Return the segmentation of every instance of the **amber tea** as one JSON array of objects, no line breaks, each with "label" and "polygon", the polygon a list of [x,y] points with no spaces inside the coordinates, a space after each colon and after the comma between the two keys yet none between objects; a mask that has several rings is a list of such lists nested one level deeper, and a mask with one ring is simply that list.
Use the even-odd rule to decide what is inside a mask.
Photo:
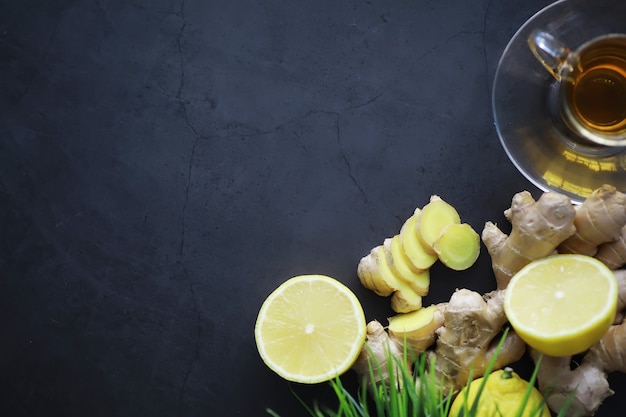
[{"label": "amber tea", "polygon": [[609,35],[589,42],[581,47],[576,55],[570,58],[566,64],[570,69],[563,77],[561,81],[561,103],[562,115],[567,125],[577,134],[596,143],[605,143],[611,140],[624,140],[626,133],[626,37],[617,35]]}]

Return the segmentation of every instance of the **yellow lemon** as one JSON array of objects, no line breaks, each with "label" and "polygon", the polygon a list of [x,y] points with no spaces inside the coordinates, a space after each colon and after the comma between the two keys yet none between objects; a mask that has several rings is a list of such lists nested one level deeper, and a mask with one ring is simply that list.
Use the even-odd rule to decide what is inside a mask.
[{"label": "yellow lemon", "polygon": [[449,413],[449,417],[460,417],[469,413],[463,414],[464,406],[466,406],[465,410],[469,411],[475,402],[484,379],[487,378],[483,389],[480,395],[475,415],[482,417],[509,417],[518,416],[519,409],[523,407],[523,413],[518,417],[551,417],[541,393],[533,386],[528,399],[524,405],[524,397],[529,385],[527,381],[523,380],[510,368],[503,369],[492,372],[489,376],[477,379],[472,382],[460,392],[453,402]]},{"label": "yellow lemon", "polygon": [[618,294],[618,286],[614,275],[603,263],[589,256],[564,254],[551,256],[534,261],[523,268],[513,277],[505,291],[504,307],[507,318],[519,336],[529,345],[539,351],[552,356],[568,356],[583,352],[599,340],[609,328],[616,313]]},{"label": "yellow lemon", "polygon": [[260,356],[268,367],[286,380],[302,383],[320,383],[331,379],[347,371],[355,362],[365,341],[366,329],[366,320],[362,307],[354,293],[339,281],[323,275],[302,275],[287,280],[269,295],[260,308],[255,327],[255,339]]}]

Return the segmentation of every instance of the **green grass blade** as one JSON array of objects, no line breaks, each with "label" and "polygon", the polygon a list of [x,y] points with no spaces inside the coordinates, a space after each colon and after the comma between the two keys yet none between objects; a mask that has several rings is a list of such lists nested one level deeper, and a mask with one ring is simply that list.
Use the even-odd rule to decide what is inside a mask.
[{"label": "green grass blade", "polygon": [[358,401],[354,397],[343,385],[339,377],[337,377],[331,384],[339,400],[339,411],[343,412],[348,417],[358,417],[363,415],[361,406]]},{"label": "green grass blade", "polygon": [[[541,354],[535,364],[534,368],[523,396],[522,402],[517,412],[516,417],[522,417],[523,414],[528,404],[529,399],[531,394],[534,389],[543,356]],[[543,408],[545,404],[545,398],[532,413],[533,416],[541,415]]]},{"label": "green grass blade", "polygon": [[358,401],[360,405],[361,403],[361,411],[362,417],[370,417],[370,414],[368,404],[368,396],[367,385],[365,384],[361,384],[359,388],[358,395]]},{"label": "green grass blade", "polygon": [[557,417],[564,417],[566,414],[574,399],[577,390],[573,390],[567,398],[563,405],[563,406],[557,415]]}]

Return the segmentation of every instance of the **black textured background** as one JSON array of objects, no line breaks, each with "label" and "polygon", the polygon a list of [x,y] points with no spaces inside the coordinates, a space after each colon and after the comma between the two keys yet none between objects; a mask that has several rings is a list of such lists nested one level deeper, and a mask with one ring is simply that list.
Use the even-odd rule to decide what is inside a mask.
[{"label": "black textured background", "polygon": [[[515,192],[532,188],[508,161],[495,133],[490,102],[491,83],[500,54],[519,26],[549,1],[334,1],[94,0],[2,1],[0,10],[0,416],[263,416],[268,406],[285,416],[306,415],[291,390],[310,403],[315,399],[331,404],[328,386],[289,385],[267,369],[258,356],[252,335],[256,314],[264,298],[285,279],[303,273],[323,273],[338,278],[358,294],[370,319],[385,320],[391,313],[388,302],[361,287],[355,273],[359,258],[397,231],[415,207],[424,205],[431,194],[438,194],[458,208],[463,219],[479,230],[488,219],[504,224],[503,212]],[[435,266],[428,303],[447,300],[457,286],[488,292],[495,285],[485,250],[474,267],[460,274]],[[599,416],[618,415],[619,393],[603,407]]]}]

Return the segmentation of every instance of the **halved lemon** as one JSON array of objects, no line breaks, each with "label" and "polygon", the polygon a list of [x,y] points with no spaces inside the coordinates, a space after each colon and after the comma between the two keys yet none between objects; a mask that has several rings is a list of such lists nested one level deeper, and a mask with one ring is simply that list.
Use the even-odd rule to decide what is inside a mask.
[{"label": "halved lemon", "polygon": [[290,381],[310,384],[324,382],[344,373],[354,364],[364,344],[366,332],[366,319],[360,302],[350,289],[335,279],[321,275],[302,275],[287,280],[269,295],[262,305],[258,315],[255,327],[255,339],[260,356],[268,367],[285,379]]},{"label": "halved lemon", "polygon": [[570,356],[584,351],[600,340],[612,323],[617,309],[618,287],[614,274],[604,264],[592,257],[581,255],[562,255],[549,256],[532,262],[515,274],[505,291],[504,309],[509,322],[522,339],[530,346],[541,352],[553,356]]}]

